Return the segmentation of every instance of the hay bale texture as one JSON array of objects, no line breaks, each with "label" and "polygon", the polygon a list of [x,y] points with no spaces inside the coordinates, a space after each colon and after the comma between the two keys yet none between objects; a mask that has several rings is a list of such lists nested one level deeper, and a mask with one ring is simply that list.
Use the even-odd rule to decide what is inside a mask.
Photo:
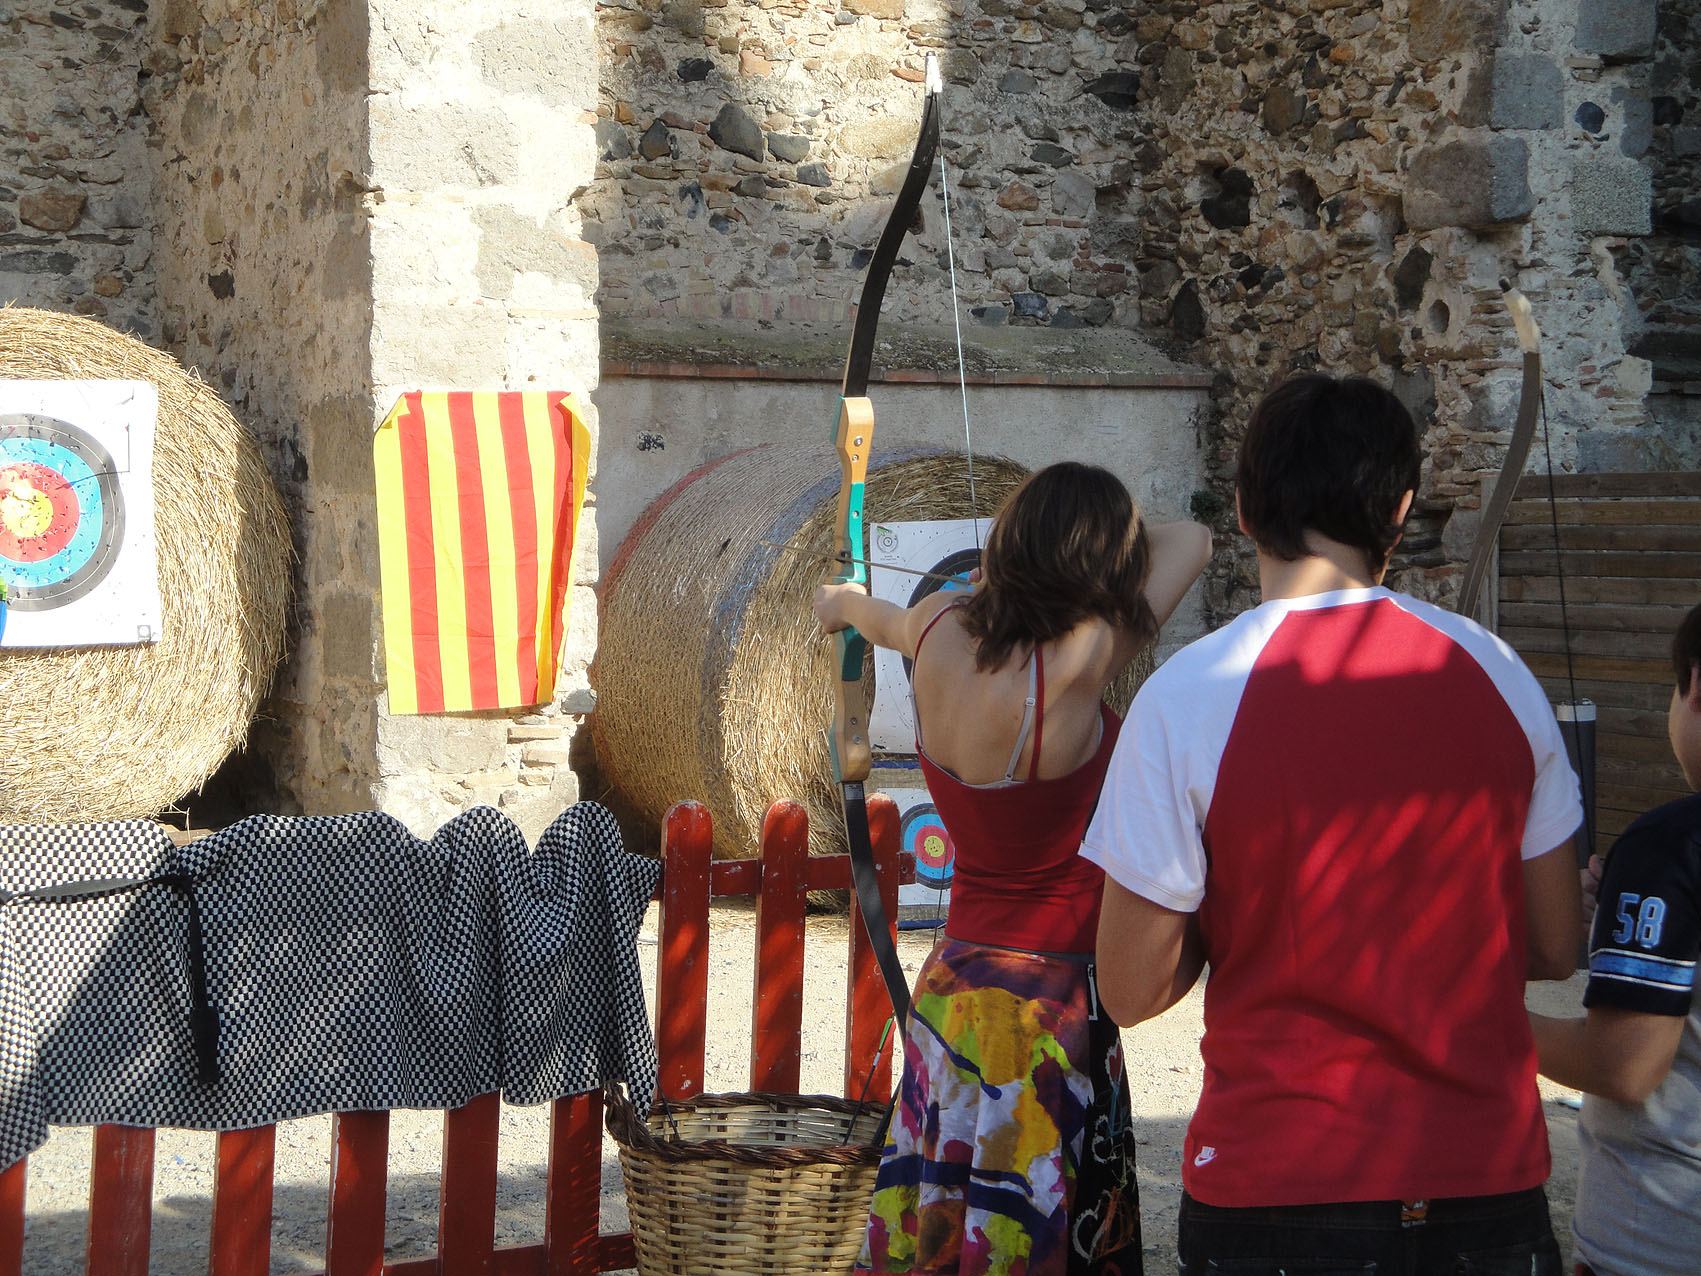
[{"label": "hay bale texture", "polygon": [[[649,508],[622,543],[600,592],[594,735],[601,773],[644,819],[657,824],[672,804],[688,796],[705,802],[714,817],[716,854],[744,858],[755,855],[766,808],[781,797],[797,800],[809,811],[811,854],[843,852],[842,814],[824,733],[832,715],[833,643],[819,632],[808,603],[832,547],[839,470],[830,446],[768,446],[733,455],[690,474]],[[865,496],[866,523],[964,518],[971,514],[967,464],[961,455],[909,450],[873,456]],[[974,467],[976,513],[989,517],[1027,473],[1012,461],[977,456]],[[1152,660],[1147,653],[1121,678],[1110,699],[1124,708]]]},{"label": "hay bale texture", "polygon": [[153,817],[205,782],[228,755],[243,744],[253,717],[282,657],[292,553],[286,516],[254,440],[214,392],[167,355],[93,321],[35,309],[0,308],[0,379],[133,379],[154,382],[160,399],[153,465],[158,576],[162,606],[162,638],[151,645],[65,649],[0,649],[0,823],[49,823]]}]

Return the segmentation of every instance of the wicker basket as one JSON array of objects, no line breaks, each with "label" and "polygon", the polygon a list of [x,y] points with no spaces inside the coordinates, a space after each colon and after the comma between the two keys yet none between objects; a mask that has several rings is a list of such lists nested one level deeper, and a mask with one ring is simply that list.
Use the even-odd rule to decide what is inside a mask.
[{"label": "wicker basket", "polygon": [[700,1096],[692,1100],[656,1105],[643,1121],[620,1095],[609,1095],[608,1127],[617,1141],[640,1276],[785,1276],[848,1272],[856,1259],[865,1229],[881,1150],[873,1143],[885,1106],[825,1096],[745,1093]]}]

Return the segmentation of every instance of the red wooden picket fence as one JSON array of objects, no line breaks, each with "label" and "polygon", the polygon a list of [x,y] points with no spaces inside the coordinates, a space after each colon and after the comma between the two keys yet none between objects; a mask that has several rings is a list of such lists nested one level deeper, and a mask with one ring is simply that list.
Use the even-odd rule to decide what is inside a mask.
[{"label": "red wooden picket fence", "polygon": [[[603,1112],[600,1093],[555,1101],[550,1118],[542,1243],[498,1249],[494,1244],[500,1098],[488,1094],[445,1114],[437,1253],[387,1264],[383,1261],[389,1113],[347,1112],[333,1115],[325,1276],[582,1276],[634,1266],[631,1234],[599,1232]],[[709,905],[713,896],[757,897],[750,1089],[795,1092],[800,1082],[807,893],[850,887],[848,858],[807,856],[807,815],[799,804],[782,800],[767,812],[758,860],[713,861],[709,811],[689,800],[674,807],[665,819],[657,989],[659,1091],[668,1098],[687,1098],[703,1091],[707,1026]],[[155,1132],[105,1124],[95,1129],[91,1172],[85,1276],[147,1276]],[[219,1134],[207,1265],[210,1276],[265,1276],[270,1266],[275,1126]],[[890,1095],[891,1046],[882,1042],[890,1010],[853,897],[846,1003],[845,1095],[884,1099]],[[0,1173],[0,1276],[22,1276],[27,1160]],[[900,858],[898,810],[883,794],[869,799],[871,831],[888,917],[895,917]]]}]

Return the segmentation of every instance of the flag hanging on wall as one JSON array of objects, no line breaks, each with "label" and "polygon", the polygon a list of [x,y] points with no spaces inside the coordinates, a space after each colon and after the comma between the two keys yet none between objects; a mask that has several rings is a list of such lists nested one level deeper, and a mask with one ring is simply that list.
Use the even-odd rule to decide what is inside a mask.
[{"label": "flag hanging on wall", "polygon": [[401,396],[375,434],[374,451],[390,713],[422,713],[531,705],[551,698],[567,631],[572,556],[590,456],[589,434],[572,395],[564,392],[415,392]]}]

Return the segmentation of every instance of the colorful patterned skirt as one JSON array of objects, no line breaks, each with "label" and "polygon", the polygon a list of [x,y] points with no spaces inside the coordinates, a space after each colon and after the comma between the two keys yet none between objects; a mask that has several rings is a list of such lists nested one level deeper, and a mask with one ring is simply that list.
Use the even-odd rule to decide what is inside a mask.
[{"label": "colorful patterned skirt", "polygon": [[1118,1028],[1098,1006],[1090,962],[944,939],[935,947],[918,975],[909,1019],[899,1100],[878,1176],[859,1272],[979,1276],[1141,1276],[1142,1251],[1133,1136]]}]

